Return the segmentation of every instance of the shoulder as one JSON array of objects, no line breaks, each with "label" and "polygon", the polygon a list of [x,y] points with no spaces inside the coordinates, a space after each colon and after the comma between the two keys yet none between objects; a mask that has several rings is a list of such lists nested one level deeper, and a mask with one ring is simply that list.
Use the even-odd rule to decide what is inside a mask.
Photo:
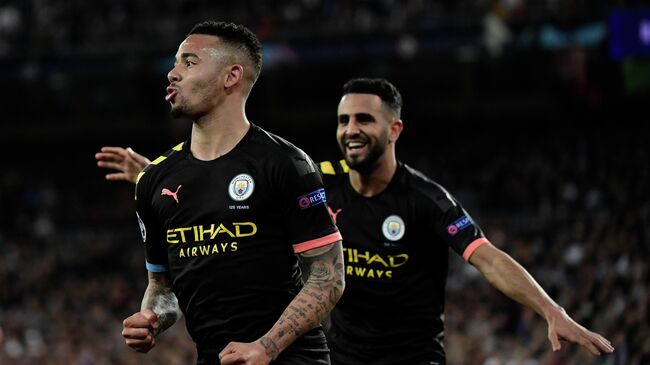
[{"label": "shoulder", "polygon": [[325,185],[327,188],[331,188],[335,187],[338,183],[343,181],[347,181],[347,177],[349,172],[349,167],[344,159],[337,161],[322,161],[317,164],[322,174]]},{"label": "shoulder", "polygon": [[254,132],[253,143],[257,144],[265,153],[264,157],[272,159],[279,164],[295,168],[299,176],[301,176],[317,172],[317,166],[309,156],[301,149],[287,140],[277,135],[256,126],[252,126],[256,129]]},{"label": "shoulder", "polygon": [[180,153],[183,149],[185,142],[181,142],[160,156],[155,159],[139,173],[136,179],[136,191],[140,190],[142,186],[146,185],[153,180],[156,176],[160,176],[162,171],[166,170],[173,165],[173,161],[178,159],[180,157]]},{"label": "shoulder", "polygon": [[453,197],[443,186],[434,181],[418,170],[411,167],[403,163],[400,167],[402,170],[400,176],[400,183],[411,189],[428,203],[432,203],[435,207],[439,208],[442,212],[446,212],[457,206],[456,200]]},{"label": "shoulder", "polygon": [[324,161],[317,163],[323,175],[345,175],[349,173],[349,167],[344,159],[337,161]]}]

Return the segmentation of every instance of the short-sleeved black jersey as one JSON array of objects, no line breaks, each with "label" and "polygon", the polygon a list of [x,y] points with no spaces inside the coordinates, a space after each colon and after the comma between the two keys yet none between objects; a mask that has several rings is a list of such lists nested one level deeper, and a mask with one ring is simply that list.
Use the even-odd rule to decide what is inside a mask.
[{"label": "short-sleeved black jersey", "polygon": [[368,198],[360,195],[350,185],[347,166],[344,160],[335,163],[327,162],[321,163],[327,189],[329,207],[343,237],[346,277],[346,291],[331,314],[331,329],[328,334],[333,364],[444,364],[443,333],[443,316],[449,247],[467,259],[476,248],[487,241],[482,232],[463,208],[445,189],[416,170],[400,163],[393,178],[385,190],[376,196]]},{"label": "short-sleeved black jersey", "polygon": [[[200,361],[207,357],[211,358],[230,341],[248,342],[256,340],[269,330],[302,287],[296,253],[340,241],[340,235],[328,212],[321,174],[316,165],[303,151],[279,137],[253,125],[232,151],[212,161],[195,160],[190,151],[190,140],[180,144],[151,163],[138,177],[136,188],[137,215],[146,249],[146,267],[151,272],[170,271],[172,286],[186,319],[188,331],[196,343]],[[320,328],[298,340],[285,352],[290,353],[292,348],[327,348]]]}]

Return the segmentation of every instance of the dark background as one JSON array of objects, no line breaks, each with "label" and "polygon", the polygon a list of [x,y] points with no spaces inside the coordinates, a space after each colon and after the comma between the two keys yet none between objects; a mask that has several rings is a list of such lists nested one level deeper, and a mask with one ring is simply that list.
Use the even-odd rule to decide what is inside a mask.
[{"label": "dark background", "polygon": [[159,339],[159,346],[145,357],[131,352],[120,339],[121,320],[138,309],[146,281],[142,249],[133,212],[132,184],[106,182],[93,157],[103,145],[129,146],[152,159],[186,138],[191,122],[171,119],[164,98],[167,74],[179,43],[194,24],[207,18],[243,23],[258,34],[265,47],[265,67],[248,101],[249,120],[296,143],[316,160],[340,158],[335,141],[336,111],[342,85],[349,77],[387,77],[402,91],[405,129],[397,145],[398,157],[445,186],[463,203],[494,243],[514,256],[577,321],[613,340],[617,355],[594,359],[573,345],[554,355],[546,338],[545,322],[491,288],[477,272],[452,253],[446,313],[449,364],[650,364],[648,266],[650,227],[648,115],[650,96],[650,63],[646,50],[613,59],[610,51],[615,41],[608,17],[623,10],[650,19],[642,1],[338,1],[314,0],[265,2],[252,0],[229,3],[196,1],[24,1],[0,2],[0,150],[0,364],[191,364],[195,354],[181,322]]}]

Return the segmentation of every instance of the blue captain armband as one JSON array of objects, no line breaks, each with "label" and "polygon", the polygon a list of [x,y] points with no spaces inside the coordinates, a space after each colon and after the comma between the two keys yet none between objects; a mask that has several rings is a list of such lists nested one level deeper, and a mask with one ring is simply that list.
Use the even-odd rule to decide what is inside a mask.
[{"label": "blue captain armband", "polygon": [[147,261],[145,261],[146,263],[146,268],[149,272],[158,273],[163,272],[167,272],[168,270],[168,268],[164,265],[156,264],[152,264]]}]

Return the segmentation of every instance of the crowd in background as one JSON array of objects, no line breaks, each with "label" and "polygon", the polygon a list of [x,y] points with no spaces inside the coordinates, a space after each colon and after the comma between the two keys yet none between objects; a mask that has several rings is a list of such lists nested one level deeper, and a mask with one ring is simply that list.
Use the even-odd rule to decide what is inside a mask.
[{"label": "crowd in background", "polygon": [[[630,134],[629,143],[615,141],[626,133],[602,135],[595,133],[578,136],[559,135],[522,136],[490,148],[490,154],[480,152],[488,146],[469,140],[464,154],[452,153],[434,159],[424,136],[400,147],[410,164],[424,170],[463,201],[493,243],[508,252],[534,275],[549,294],[579,322],[612,340],[617,352],[597,359],[574,345],[565,345],[560,353],[553,353],[546,337],[546,323],[533,313],[512,302],[489,285],[476,270],[452,253],[446,310],[446,347],[450,365],[576,365],[580,364],[641,365],[650,363],[650,297],[647,259],[650,249],[650,172],[647,167],[650,150]],[[132,185],[106,183],[90,158],[70,164],[80,173],[71,175],[69,170],[43,165],[6,168],[0,178],[0,365],[191,364],[195,359],[194,349],[181,322],[160,337],[156,348],[148,355],[137,354],[125,346],[121,337],[121,321],[138,308],[146,282],[142,245],[133,212]],[[422,145],[416,154],[406,145]]]},{"label": "crowd in background", "polygon": [[[373,76],[390,78],[404,93],[405,132],[397,147],[398,156],[448,188],[464,204],[492,242],[516,258],[575,320],[614,341],[615,354],[595,359],[572,344],[553,354],[546,338],[546,322],[493,289],[474,268],[452,253],[446,310],[446,348],[450,365],[650,365],[650,297],[647,258],[650,254],[650,150],[644,125],[632,127],[633,115],[647,115],[646,99],[641,93],[633,104],[622,90],[621,72],[599,44],[588,50],[572,47],[566,52],[515,53],[502,60],[472,58],[465,48],[433,58],[387,60],[374,53],[359,53],[340,63],[312,63],[264,72],[249,102],[250,116],[265,129],[286,136],[300,146],[322,145],[323,151],[306,150],[319,159],[334,159],[334,109],[342,82],[348,77]],[[5,105],[0,140],[4,148],[0,185],[0,365],[193,364],[197,356],[182,322],[162,335],[152,353],[142,356],[127,348],[121,336],[122,320],[138,309],[146,283],[144,253],[134,213],[132,185],[105,182],[92,157],[101,145],[128,142],[152,158],[166,149],[151,146],[179,133],[171,132],[163,97],[170,55],[193,24],[206,18],[229,19],[249,26],[264,41],[292,39],[312,40],[331,53],[339,36],[379,34],[481,26],[488,13],[513,26],[551,21],[559,25],[605,18],[608,8],[641,1],[420,0],[344,1],[322,0],[242,1],[236,2],[116,0],[11,0],[0,3],[0,97]],[[167,58],[141,56],[149,51],[163,53]],[[642,112],[626,112],[632,105]]]},{"label": "crowd in background", "polygon": [[101,52],[111,49],[176,46],[179,34],[185,34],[194,23],[208,14],[237,21],[248,26],[264,40],[338,35],[418,31],[453,26],[480,26],[486,13],[494,13],[512,23],[553,21],[568,22],[591,20],[605,15],[608,5],[620,5],[631,1],[563,1],[495,0],[461,1],[439,0],[434,1],[416,0],[349,1],[327,0],[285,0],[272,2],[257,0],[226,2],[195,0],[174,1],[120,0],[85,1],[81,0],[8,0],[0,6],[0,54],[10,54],[19,50],[38,54],[75,52],[81,50]]}]

